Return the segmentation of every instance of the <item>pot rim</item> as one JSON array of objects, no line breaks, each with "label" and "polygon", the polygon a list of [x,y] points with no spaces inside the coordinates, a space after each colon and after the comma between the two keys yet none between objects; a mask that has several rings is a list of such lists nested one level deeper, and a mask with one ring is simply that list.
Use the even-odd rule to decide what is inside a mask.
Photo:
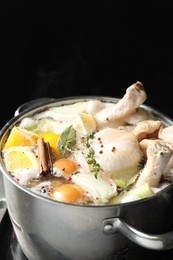
[{"label": "pot rim", "polygon": [[[20,189],[32,196],[47,202],[52,203],[56,205],[60,204],[65,206],[87,208],[110,208],[126,206],[134,204],[142,203],[153,199],[161,195],[165,192],[170,190],[173,186],[173,182],[168,185],[150,197],[145,198],[138,200],[133,201],[109,205],[81,205],[61,202],[42,196],[28,189],[21,185],[13,179],[8,171],[6,171],[4,163],[2,157],[2,149],[4,140],[13,127],[15,125],[22,119],[26,116],[30,116],[34,114],[42,111],[49,107],[53,107],[57,103],[58,106],[75,103],[76,101],[81,102],[79,101],[84,101],[92,99],[98,99],[104,102],[109,102],[116,103],[121,99],[116,97],[110,96],[83,95],[81,96],[74,96],[58,98],[54,99],[48,98],[43,98],[45,104],[40,104],[40,99],[35,99],[21,105],[17,110],[21,110],[26,107],[22,112],[13,117],[4,125],[0,131],[0,152],[1,150],[0,159],[0,170],[5,177],[16,186]],[[173,119],[165,114],[154,108],[146,104],[142,104],[140,107],[144,108],[160,118],[168,125],[173,124]],[[29,107],[30,103],[33,105],[31,108]],[[36,103],[39,100],[38,104]]]}]

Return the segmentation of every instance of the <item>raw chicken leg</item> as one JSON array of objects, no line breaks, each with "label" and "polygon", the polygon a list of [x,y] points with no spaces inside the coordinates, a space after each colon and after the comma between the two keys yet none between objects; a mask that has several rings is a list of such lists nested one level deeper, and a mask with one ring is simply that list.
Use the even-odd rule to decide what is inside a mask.
[{"label": "raw chicken leg", "polygon": [[106,108],[95,114],[95,119],[98,125],[99,126],[104,127],[102,126],[108,125],[113,122],[115,123],[114,127],[119,125],[131,114],[142,104],[143,104],[147,97],[144,87],[142,83],[138,81],[132,85],[128,88],[127,89],[125,94],[123,97],[118,103],[111,107]]}]

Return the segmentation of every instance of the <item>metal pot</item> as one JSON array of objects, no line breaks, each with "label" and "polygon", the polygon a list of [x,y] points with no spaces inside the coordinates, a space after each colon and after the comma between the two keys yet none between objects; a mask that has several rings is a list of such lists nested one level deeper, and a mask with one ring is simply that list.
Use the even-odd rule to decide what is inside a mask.
[{"label": "metal pot", "polygon": [[[86,206],[67,204],[42,197],[26,189],[13,180],[9,173],[6,171],[1,155],[0,162],[0,167],[3,177],[5,192],[6,202],[10,218],[16,235],[22,250],[29,260],[40,260],[69,259],[78,260],[82,259],[87,260],[96,259],[112,259],[114,255],[131,241],[145,248],[156,250],[165,250],[173,248],[173,209],[172,205],[173,197],[173,184],[171,184],[156,194],[152,197],[132,202],[122,204],[101,206]],[[16,110],[15,115],[1,130],[1,150],[9,132],[16,123],[26,116],[30,116],[34,113],[39,112],[47,107],[57,105],[70,104],[79,101],[88,100],[94,98],[90,96],[84,97],[76,97],[57,99],[56,100],[47,98],[32,101],[23,105]],[[148,106],[144,105],[145,109],[152,111],[169,125],[173,124],[173,120],[164,115],[158,111]],[[94,97],[101,100],[100,101],[117,103],[119,99],[108,97]]]}]

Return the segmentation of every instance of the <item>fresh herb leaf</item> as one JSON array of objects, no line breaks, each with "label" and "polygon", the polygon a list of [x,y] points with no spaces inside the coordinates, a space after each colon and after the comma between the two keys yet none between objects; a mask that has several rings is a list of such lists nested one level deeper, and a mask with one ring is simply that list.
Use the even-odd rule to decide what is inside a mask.
[{"label": "fresh herb leaf", "polygon": [[62,157],[68,156],[67,155],[72,149],[76,143],[76,131],[73,127],[72,125],[70,126],[66,129],[64,130],[60,136],[58,143],[58,149]]}]

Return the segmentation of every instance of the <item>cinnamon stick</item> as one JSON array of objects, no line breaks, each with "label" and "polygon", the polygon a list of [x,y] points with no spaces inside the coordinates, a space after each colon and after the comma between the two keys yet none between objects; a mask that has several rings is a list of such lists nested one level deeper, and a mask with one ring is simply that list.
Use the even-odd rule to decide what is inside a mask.
[{"label": "cinnamon stick", "polygon": [[39,170],[39,174],[41,175],[45,175],[52,174],[53,170],[53,168],[51,152],[50,146],[48,142],[46,143],[43,138],[38,138],[37,142],[38,148],[38,154]]}]

